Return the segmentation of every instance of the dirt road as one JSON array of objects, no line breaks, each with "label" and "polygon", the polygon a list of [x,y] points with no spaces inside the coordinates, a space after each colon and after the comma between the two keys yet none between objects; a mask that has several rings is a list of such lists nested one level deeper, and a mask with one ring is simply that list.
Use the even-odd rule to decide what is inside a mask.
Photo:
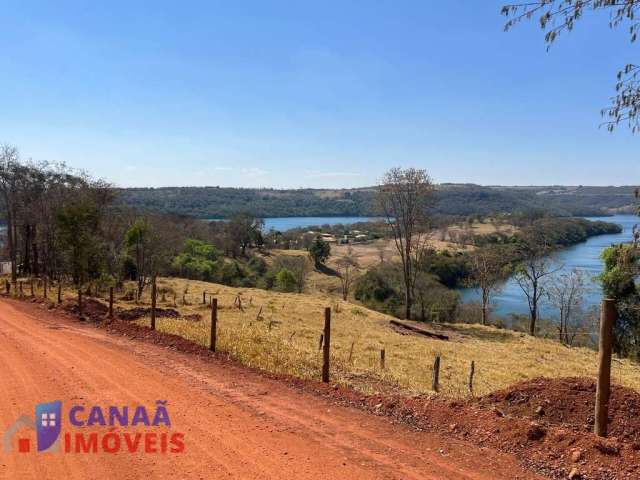
[{"label": "dirt road", "polygon": [[177,454],[119,453],[115,454],[37,453],[0,452],[0,478],[17,479],[161,479],[224,479],[467,479],[484,480],[541,478],[523,470],[514,459],[500,453],[429,434],[417,432],[356,410],[337,406],[245,369],[180,353],[154,345],[109,334],[78,321],[48,313],[38,305],[1,300],[0,305],[0,435],[22,414],[33,415],[35,404],[56,400],[63,402],[62,433],[73,429],[65,417],[69,405],[155,405],[156,400],[167,400],[173,431],[184,432],[185,452]]}]

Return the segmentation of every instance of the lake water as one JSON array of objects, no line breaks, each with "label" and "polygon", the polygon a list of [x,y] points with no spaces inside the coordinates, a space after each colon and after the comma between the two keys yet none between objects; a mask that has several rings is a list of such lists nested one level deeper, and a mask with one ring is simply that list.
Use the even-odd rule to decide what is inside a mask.
[{"label": "lake water", "polygon": [[[612,245],[631,241],[631,230],[636,223],[640,223],[640,219],[632,215],[617,215],[612,217],[589,217],[588,220],[601,220],[618,224],[623,227],[623,232],[619,234],[603,235],[592,237],[586,241],[554,253],[553,258],[556,263],[562,269],[557,273],[568,272],[575,268],[584,271],[589,279],[586,293],[584,297],[584,308],[600,305],[602,297],[601,288],[595,277],[603,271],[603,265],[600,255],[603,250]],[[504,285],[504,289],[493,298],[492,305],[492,314],[503,317],[509,317],[510,313],[527,315],[529,314],[527,301],[521,289],[514,279],[510,278]],[[479,292],[475,289],[461,289],[462,301],[480,301]],[[541,316],[546,318],[556,316],[555,311],[543,297],[540,309]]]},{"label": "lake water", "polygon": [[348,225],[360,222],[374,221],[380,219],[375,217],[365,217],[354,216],[350,217],[280,217],[264,218],[265,225],[264,228],[267,231],[271,229],[279,231],[283,231],[296,228],[304,228],[312,226],[331,225],[335,225],[339,224]]},{"label": "lake water", "polygon": [[[378,217],[344,216],[342,217],[276,217],[264,218],[264,230],[268,231],[272,229],[282,232],[290,229],[299,228],[305,228],[313,226],[329,225],[333,226],[339,224],[348,225],[361,222],[374,221],[382,219]],[[218,219],[211,219],[208,221],[222,221]]]},{"label": "lake water", "polygon": [[[264,219],[264,231],[267,232],[272,229],[282,232],[296,228],[304,228],[325,225],[350,225],[354,223],[375,221],[382,219],[379,217],[269,217]],[[206,221],[213,222],[221,222],[225,221],[217,218],[212,218]]]}]

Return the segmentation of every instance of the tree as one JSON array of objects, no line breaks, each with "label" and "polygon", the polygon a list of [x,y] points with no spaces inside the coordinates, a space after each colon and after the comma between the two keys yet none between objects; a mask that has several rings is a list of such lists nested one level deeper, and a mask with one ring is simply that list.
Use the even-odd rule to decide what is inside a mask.
[{"label": "tree", "polygon": [[418,266],[425,251],[428,238],[428,208],[432,199],[434,187],[431,179],[425,170],[411,168],[407,169],[393,168],[384,175],[377,193],[377,202],[380,210],[390,228],[401,261],[403,273],[402,277],[405,300],[405,318],[410,319],[412,310],[414,285]]},{"label": "tree", "polygon": [[488,324],[488,310],[491,298],[494,294],[498,292],[503,284],[505,274],[503,252],[495,247],[486,247],[477,250],[470,255],[469,262],[470,273],[469,280],[469,285],[476,287],[480,290],[482,306],[482,325]]},{"label": "tree", "polygon": [[307,278],[311,268],[309,260],[306,256],[280,255],[274,262],[274,269],[277,273],[283,269],[288,270],[292,274],[295,281],[295,289],[298,293],[302,293],[306,285]]},{"label": "tree", "polygon": [[383,240],[380,240],[375,243],[375,247],[379,261],[380,264],[384,264],[387,247],[387,243],[386,239],[381,239]]},{"label": "tree", "polygon": [[360,268],[357,258],[354,254],[351,246],[348,246],[347,255],[338,259],[336,263],[339,278],[341,283],[342,294],[343,300],[347,300],[353,284]]},{"label": "tree", "polygon": [[633,356],[637,358],[640,356],[640,293],[636,285],[635,280],[640,273],[640,252],[634,244],[622,244],[609,247],[603,251],[602,256],[604,263],[604,270],[600,277],[604,295],[615,300],[618,314],[614,329],[614,351],[620,355]]},{"label": "tree", "polygon": [[541,234],[534,233],[526,238],[522,247],[522,260],[516,268],[515,275],[515,279],[527,299],[530,314],[529,331],[530,335],[535,336],[536,332],[536,324],[539,314],[539,303],[546,291],[546,287],[544,283],[545,278],[559,270],[559,268],[554,266],[551,259],[548,256],[550,249]]},{"label": "tree", "polygon": [[276,275],[276,284],[278,289],[284,292],[291,292],[295,291],[296,287],[296,279],[294,275],[291,271],[286,268],[281,268]]},{"label": "tree", "polygon": [[315,269],[320,269],[324,264],[329,257],[331,252],[330,244],[326,242],[318,235],[311,244],[308,249],[309,254],[314,263]]},{"label": "tree", "polygon": [[248,213],[241,213],[233,216],[225,225],[225,235],[227,242],[227,250],[234,258],[237,257],[239,248],[242,256],[246,256],[246,249],[254,244],[260,246],[263,244],[262,231],[264,224],[263,220]]},{"label": "tree", "polygon": [[558,311],[559,316],[558,325],[559,341],[566,345],[571,346],[574,342],[578,327],[581,323],[577,315],[582,314],[581,310],[585,289],[586,280],[584,272],[576,269],[574,269],[568,273],[564,273],[556,275],[551,279],[547,288],[547,294],[551,303]]},{"label": "tree", "polygon": [[56,223],[59,247],[63,255],[62,267],[71,277],[76,287],[80,289],[86,281],[99,278],[103,274],[105,250],[100,235],[100,226],[105,214],[106,208],[112,199],[109,185],[99,182],[92,182],[84,185],[74,190],[56,212]]},{"label": "tree", "polygon": [[16,146],[6,145],[0,146],[0,191],[5,219],[7,223],[7,243],[11,265],[11,274],[12,282],[15,283],[17,276],[17,221],[19,202],[19,193],[24,170],[19,161],[19,154]]},{"label": "tree", "polygon": [[[630,41],[636,42],[640,23],[636,21],[636,17],[640,10],[640,0],[540,0],[522,3],[502,6],[502,14],[509,18],[505,26],[505,30],[509,30],[519,22],[537,17],[541,27],[545,33],[544,38],[549,47],[557,39],[560,34],[573,30],[577,21],[582,19],[589,12],[605,11],[609,12],[609,27],[614,28],[627,24],[629,29]],[[611,105],[600,112],[605,119],[604,125],[610,132],[621,123],[626,123],[634,133],[640,128],[640,65],[628,64],[618,72],[614,95],[611,100]]]},{"label": "tree", "polygon": [[138,218],[125,234],[125,246],[129,257],[133,260],[135,267],[134,277],[137,282],[138,296],[142,295],[145,286],[151,283],[153,278],[157,276],[168,265],[170,261],[177,253],[184,241],[178,229],[178,225],[172,224],[164,219],[152,215]]},{"label": "tree", "polygon": [[203,241],[192,239],[187,239],[184,244],[183,250],[171,260],[171,266],[172,270],[181,276],[189,278],[207,281],[214,281],[214,276],[218,269],[218,254],[214,246]]},{"label": "tree", "polygon": [[[415,300],[417,312],[421,321],[433,320],[440,321],[451,321],[455,316],[455,312],[459,303],[459,293],[444,286],[435,275],[429,273],[423,270],[419,270],[415,283]],[[427,312],[431,313],[427,319]]]}]

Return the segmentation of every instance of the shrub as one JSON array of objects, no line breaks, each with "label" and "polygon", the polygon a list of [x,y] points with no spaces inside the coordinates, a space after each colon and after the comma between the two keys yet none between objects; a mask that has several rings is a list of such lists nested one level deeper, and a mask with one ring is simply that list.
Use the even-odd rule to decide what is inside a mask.
[{"label": "shrub", "polygon": [[276,285],[279,290],[285,292],[294,292],[296,289],[296,279],[293,273],[289,270],[283,267],[276,275]]}]

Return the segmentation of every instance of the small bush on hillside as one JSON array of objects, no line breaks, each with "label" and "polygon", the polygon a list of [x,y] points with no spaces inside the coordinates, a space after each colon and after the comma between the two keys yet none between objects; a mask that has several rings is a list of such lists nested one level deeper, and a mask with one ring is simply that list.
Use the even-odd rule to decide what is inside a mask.
[{"label": "small bush on hillside", "polygon": [[276,285],[279,290],[285,292],[294,292],[296,289],[296,279],[293,273],[289,269],[283,268],[276,274]]}]

